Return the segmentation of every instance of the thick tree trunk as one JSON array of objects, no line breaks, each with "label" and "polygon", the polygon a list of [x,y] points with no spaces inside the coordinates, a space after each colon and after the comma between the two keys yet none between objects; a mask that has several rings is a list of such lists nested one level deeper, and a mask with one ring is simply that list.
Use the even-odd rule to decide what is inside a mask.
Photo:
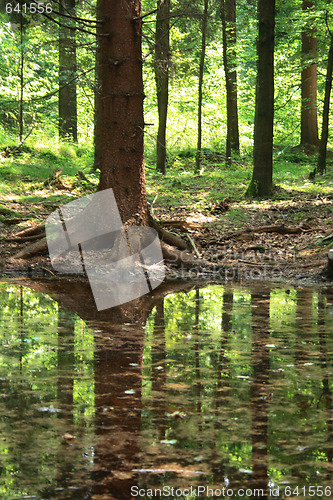
[{"label": "thick tree trunk", "polygon": [[222,16],[223,46],[223,56],[226,86],[227,129],[226,150],[227,161],[230,159],[232,151],[239,153],[239,137],[238,116],[237,93],[236,53],[235,47],[236,43],[236,0],[221,0]]},{"label": "thick tree trunk", "polygon": [[114,193],[123,223],[134,225],[148,225],[148,219],[144,165],[144,138],[143,102],[144,96],[142,74],[141,39],[142,22],[140,18],[142,9],[140,0],[99,0],[97,4],[97,18],[105,21],[99,31],[98,64],[98,78],[100,90],[100,105],[98,111],[98,126],[99,139],[96,145],[98,149],[97,153],[101,168],[99,190],[113,188]]},{"label": "thick tree trunk", "polygon": [[170,57],[169,34],[170,0],[158,0],[157,7],[155,46],[155,76],[157,93],[158,109],[158,130],[156,148],[157,159],[156,162],[156,170],[166,175],[166,132],[167,118],[169,82],[169,63]]},{"label": "thick tree trunk", "polygon": [[205,62],[206,42],[207,21],[208,17],[208,6],[209,0],[205,0],[204,7],[204,11],[202,21],[202,42],[200,63],[199,70],[199,77],[198,100],[198,135],[197,142],[196,165],[196,171],[198,172],[200,169],[202,156],[201,152],[202,144],[202,110],[203,90],[203,86],[204,66]]},{"label": "thick tree trunk", "polygon": [[[317,65],[315,62],[317,54],[317,40],[315,36],[315,29],[305,26],[302,32],[302,60],[301,87],[301,144],[304,145],[308,144],[318,146],[319,141],[318,136],[317,105]],[[314,7],[314,1],[303,0],[302,8],[304,12]]]},{"label": "thick tree trunk", "polygon": [[326,169],[326,162],[327,146],[329,127],[329,122],[330,100],[332,85],[333,58],[333,35],[331,35],[330,40],[330,47],[327,65],[327,70],[325,88],[324,105],[323,109],[322,128],[320,143],[319,148],[319,154],[317,168],[317,173],[321,174],[325,173]]},{"label": "thick tree trunk", "polygon": [[[77,109],[76,82],[75,78],[76,74],[76,52],[75,29],[60,27],[59,40],[59,99],[58,103],[59,119],[59,136],[62,138],[70,138],[76,142],[77,140]],[[69,13],[74,13],[75,5],[75,0],[61,0],[60,12]]]},{"label": "thick tree trunk", "polygon": [[273,131],[274,109],[274,39],[275,17],[275,0],[258,0],[258,16],[259,32],[257,46],[258,59],[257,66],[256,105],[255,111],[254,134],[254,166],[252,179],[247,191],[247,195],[252,196],[267,196],[272,193],[273,185],[272,181],[273,165],[272,152],[273,154]]}]

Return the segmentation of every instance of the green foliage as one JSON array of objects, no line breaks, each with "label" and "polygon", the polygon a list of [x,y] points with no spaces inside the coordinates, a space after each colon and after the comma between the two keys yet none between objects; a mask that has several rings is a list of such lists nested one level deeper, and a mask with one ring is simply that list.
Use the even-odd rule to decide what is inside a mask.
[{"label": "green foliage", "polygon": [[[57,140],[48,138],[40,134],[35,134],[28,139],[27,143],[17,150],[12,146],[0,159],[0,199],[13,198],[19,201],[26,201],[30,203],[41,202],[46,203],[48,199],[52,204],[73,198],[73,196],[79,196],[87,192],[95,191],[98,181],[98,172],[92,171],[93,159],[91,148],[71,143],[62,143]],[[48,182],[54,172],[61,170],[61,180],[67,188],[54,199],[53,191],[58,192],[57,188]],[[77,175],[78,170],[82,170],[89,182],[81,181]],[[4,142],[0,146],[0,150],[5,150],[4,146],[10,143],[9,137],[3,136]]]},{"label": "green foliage", "polygon": [[[72,179],[79,168],[88,176],[93,162],[94,74],[96,40],[94,36],[80,31],[76,32],[77,42],[78,110],[79,147],[57,142],[58,111],[57,105],[58,71],[58,26],[47,19],[39,17],[24,18],[22,45],[20,41],[19,18],[5,16],[3,8],[0,27],[0,44],[2,56],[0,63],[0,149],[18,146],[19,89],[20,85],[19,68],[22,54],[24,61],[24,135],[31,134],[24,144],[31,150],[20,148],[21,154],[7,157],[2,161],[0,173],[0,193],[5,195],[12,191],[20,196],[27,190],[29,196],[57,169],[63,168],[63,177]],[[200,29],[203,2],[196,2],[176,0],[172,2],[170,87],[167,137],[168,175],[172,184],[180,174],[179,182],[185,186],[185,192],[180,187],[172,194],[165,194],[171,205],[177,205],[177,192],[183,201],[190,200],[192,190],[194,203],[204,207],[207,200],[232,196],[241,197],[249,183],[253,142],[253,126],[255,103],[257,22],[255,1],[238,0],[237,5],[237,59],[239,122],[241,145],[240,163],[246,167],[224,169],[224,159],[205,159],[203,177],[193,180],[191,173],[194,166],[191,155],[195,154],[197,135],[198,74],[201,36]],[[311,157],[289,150],[299,142],[300,117],[301,31],[305,24],[316,25],[318,42],[318,108],[320,113],[323,99],[327,46],[326,9],[331,20],[332,6],[324,0],[316,1],[316,8],[305,14],[301,8],[301,0],[288,0],[277,4],[276,17],[275,82],[275,152],[274,182],[289,190],[289,183],[303,181],[313,167]],[[226,133],[226,99],[223,66],[220,3],[211,2],[208,25],[203,104],[203,147],[210,151],[224,152]],[[153,67],[154,13],[143,20],[143,50],[145,94],[145,156],[150,180],[150,169],[155,167],[157,120],[157,102]],[[77,7],[77,14],[93,20],[95,13],[95,2],[85,4],[81,2]],[[325,181],[330,179],[330,172],[322,181],[306,186],[301,182],[300,190],[326,188]],[[155,0],[143,0],[144,13],[152,11],[156,8]],[[97,184],[97,173],[92,173],[91,181]],[[295,174],[288,178],[291,168],[295,170]],[[213,187],[207,194],[207,184]],[[197,193],[202,185],[202,195]]]},{"label": "green foliage", "polygon": [[[58,123],[58,40],[59,32],[58,25],[45,17],[38,15],[22,15],[23,29],[21,34],[19,14],[13,12],[7,15],[1,13],[0,36],[0,45],[3,56],[0,63],[0,103],[1,107],[0,116],[0,124],[17,139],[19,130],[18,125],[21,85],[21,63],[23,59],[23,102],[24,136],[28,134],[31,130],[52,136],[57,135]],[[78,30],[76,34],[77,50],[77,87],[80,142],[92,144],[93,138],[94,88],[95,49],[96,39],[93,33],[88,34]],[[78,16],[93,19],[95,14],[94,2],[87,6],[82,3],[77,2],[76,12]],[[65,20],[70,24],[71,20]],[[54,13],[53,18],[57,21]]]},{"label": "green foliage", "polygon": [[[195,151],[189,148],[180,151],[169,159],[168,173],[166,177],[156,173],[152,163],[146,171],[148,197],[152,202],[158,193],[156,206],[161,208],[183,206],[189,211],[196,210],[210,211],[212,204],[226,199],[238,201],[242,199],[249,183],[252,171],[251,158],[243,158],[239,161],[226,166],[221,152],[204,149],[203,171],[201,175],[193,175],[195,160]],[[303,195],[311,197],[318,193],[332,194],[333,188],[333,173],[331,167],[323,178],[317,178],[315,183],[309,181],[308,176],[315,163],[315,156],[309,157],[301,151],[297,152],[287,147],[276,152],[274,156],[275,170],[274,182],[280,187],[274,191],[274,198],[279,199],[290,199],[293,195],[303,193]],[[230,210],[225,216],[232,218],[236,215]],[[333,160],[329,160],[331,165]]]}]

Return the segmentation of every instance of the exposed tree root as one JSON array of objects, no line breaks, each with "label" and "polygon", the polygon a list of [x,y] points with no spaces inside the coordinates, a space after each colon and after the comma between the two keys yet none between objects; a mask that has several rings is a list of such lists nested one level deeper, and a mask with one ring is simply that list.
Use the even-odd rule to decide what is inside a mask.
[{"label": "exposed tree root", "polygon": [[196,258],[190,253],[185,250],[180,250],[170,245],[163,241],[161,241],[161,245],[163,257],[165,261],[171,265],[179,267],[182,266],[186,268],[190,268],[194,266],[207,266],[208,262],[204,260]]},{"label": "exposed tree root", "polygon": [[149,225],[156,230],[160,238],[161,242],[165,242],[166,244],[174,246],[182,250],[186,250],[189,248],[187,242],[178,236],[171,233],[160,226],[153,218],[149,212]]},{"label": "exposed tree root", "polygon": [[[187,268],[199,265],[200,266],[207,266],[207,262],[203,260],[194,257],[188,250],[188,245],[186,241],[162,228],[149,213],[149,220],[150,226],[156,230],[160,238],[163,256],[166,262],[173,266],[182,266]],[[34,239],[38,239],[38,241],[28,245],[13,255],[13,259],[24,259],[31,258],[33,255],[47,253],[48,248],[45,236],[45,224],[39,224],[35,226],[28,228],[15,234],[11,241],[20,241],[25,242]],[[196,251],[198,257],[198,251]]]}]

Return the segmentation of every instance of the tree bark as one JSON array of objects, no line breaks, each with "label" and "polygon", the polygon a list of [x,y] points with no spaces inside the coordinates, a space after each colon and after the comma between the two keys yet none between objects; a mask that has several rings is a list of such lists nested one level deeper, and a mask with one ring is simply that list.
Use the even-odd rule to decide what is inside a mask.
[{"label": "tree bark", "polygon": [[[64,139],[69,138],[77,143],[77,107],[76,84],[75,75],[76,77],[76,52],[75,29],[70,28],[60,27],[59,38],[59,99],[58,103],[59,121],[59,136]],[[68,14],[69,12],[74,14],[75,6],[75,0],[61,0],[60,8],[60,12]]]},{"label": "tree bark", "polygon": [[333,34],[330,37],[330,46],[328,59],[327,66],[327,70],[325,88],[324,104],[323,109],[322,126],[321,137],[319,147],[319,154],[316,172],[320,174],[324,174],[326,170],[326,161],[327,147],[329,127],[329,122],[330,100],[332,85],[333,58]]},{"label": "tree bark", "polygon": [[19,117],[19,137],[21,143],[23,139],[24,117],[24,54],[24,35],[23,16],[21,11],[20,14],[20,68],[19,72],[20,76],[20,94]]},{"label": "tree bark", "polygon": [[100,110],[102,103],[101,94],[101,90],[99,76],[100,57],[99,44],[99,40],[97,36],[97,46],[95,56],[96,63],[95,70],[94,95],[94,162],[93,166],[94,170],[101,169],[101,160],[100,156],[102,147],[101,139],[101,135],[103,128],[103,126],[99,117]]},{"label": "tree bark", "polygon": [[252,312],[252,340],[251,363],[253,371],[252,374],[252,382],[250,390],[251,399],[252,447],[252,467],[253,475],[249,483],[251,487],[263,490],[264,494],[261,498],[265,499],[269,499],[268,488],[268,401],[270,395],[270,383],[269,379],[270,371],[270,352],[266,345],[269,344],[270,336],[270,293],[268,289],[265,290],[266,299],[264,304],[262,300],[262,294],[253,294],[251,298]]},{"label": "tree bark", "polygon": [[156,25],[155,46],[155,76],[157,93],[158,109],[158,129],[156,147],[156,170],[166,175],[166,132],[168,104],[169,82],[169,65],[170,55],[169,34],[170,0],[158,0],[157,5]]},{"label": "tree bark", "polygon": [[99,0],[97,4],[97,17],[104,21],[99,30],[98,65],[98,78],[100,90],[100,104],[97,117],[99,124],[96,124],[100,137],[96,145],[98,149],[97,153],[101,167],[99,190],[113,188],[119,211],[124,224],[139,225],[148,225],[148,219],[144,164],[144,135],[143,102],[144,97],[142,73],[141,38],[142,22],[140,18],[142,11],[141,0]]},{"label": "tree bark", "polygon": [[268,196],[272,193],[273,187],[272,177],[273,169],[273,131],[274,109],[274,39],[275,17],[275,0],[258,0],[258,9],[257,13],[258,17],[259,30],[257,46],[257,53],[258,57],[257,64],[256,103],[255,111],[254,134],[254,166],[252,179],[247,191],[247,195],[252,196]]},{"label": "tree bark", "polygon": [[[306,25],[302,32],[302,59],[301,86],[301,144],[304,145],[308,144],[318,146],[319,142],[318,135],[317,106],[317,65],[315,61],[317,54],[317,39],[315,35],[315,29]],[[304,12],[308,11],[314,7],[314,1],[303,0],[302,7]]]},{"label": "tree bark", "polygon": [[209,0],[205,0],[204,7],[204,11],[202,21],[202,39],[201,54],[199,70],[199,77],[198,100],[198,135],[197,142],[196,165],[196,173],[200,170],[202,156],[201,152],[202,144],[202,110],[203,90],[203,86],[204,66],[205,62],[206,42],[207,21],[208,17],[208,6]]},{"label": "tree bark", "polygon": [[222,16],[223,48],[223,57],[226,87],[227,128],[226,151],[227,162],[230,161],[232,151],[239,154],[239,138],[238,115],[237,92],[236,54],[235,46],[236,46],[236,0],[221,0]]}]

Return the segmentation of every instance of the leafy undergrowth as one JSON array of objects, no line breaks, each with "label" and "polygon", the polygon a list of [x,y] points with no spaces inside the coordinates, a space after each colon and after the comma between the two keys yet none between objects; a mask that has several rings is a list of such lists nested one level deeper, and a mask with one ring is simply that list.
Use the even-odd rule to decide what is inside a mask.
[{"label": "leafy undergrowth", "polygon": [[[190,235],[202,257],[240,267],[253,273],[255,268],[259,278],[263,267],[271,271],[277,267],[281,276],[288,277],[316,271],[324,264],[328,248],[332,245],[332,239],[327,237],[332,233],[333,205],[333,161],[329,158],[326,174],[309,182],[309,174],[315,166],[315,156],[308,156],[299,151],[289,148],[275,152],[274,179],[276,186],[273,197],[269,200],[250,200],[243,197],[252,175],[251,158],[243,157],[226,167],[223,155],[219,152],[205,151],[200,174],[194,174],[195,158],[192,151],[181,152],[170,159],[166,177],[156,172],[152,165],[147,165],[146,173],[148,198],[156,218],[169,224],[169,229]],[[42,222],[56,207],[96,190],[99,172],[92,169],[92,153],[79,147],[68,145],[53,151],[40,148],[27,148],[1,156],[0,173],[0,228],[2,235],[7,236],[35,222]],[[258,231],[225,239],[227,234],[242,229],[247,230],[272,225],[299,227],[299,232],[294,234],[282,234]],[[10,248],[0,242],[0,255],[5,256],[15,251],[15,244]],[[61,171],[61,185],[57,184],[54,173]],[[175,222],[188,227],[172,227]],[[78,174],[79,169],[84,175],[83,180]]]}]

